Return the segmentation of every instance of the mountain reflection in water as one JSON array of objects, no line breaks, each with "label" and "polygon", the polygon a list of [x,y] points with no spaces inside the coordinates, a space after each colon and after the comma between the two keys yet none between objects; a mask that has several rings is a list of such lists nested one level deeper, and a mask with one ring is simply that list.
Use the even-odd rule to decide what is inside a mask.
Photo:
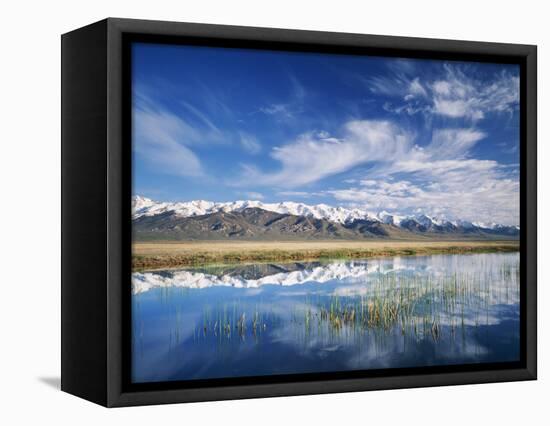
[{"label": "mountain reflection in water", "polygon": [[132,377],[134,382],[143,382],[284,374],[507,361],[519,359],[519,253],[418,256],[327,262],[214,266],[189,269],[132,273],[132,310],[133,338]]}]

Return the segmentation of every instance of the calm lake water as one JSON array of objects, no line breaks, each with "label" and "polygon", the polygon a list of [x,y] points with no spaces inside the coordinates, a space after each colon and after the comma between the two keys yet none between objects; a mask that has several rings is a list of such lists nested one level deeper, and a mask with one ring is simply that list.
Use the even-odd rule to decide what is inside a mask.
[{"label": "calm lake water", "polygon": [[280,264],[230,265],[188,269],[132,273],[132,378],[134,382],[145,382],[302,373],[511,361],[519,360],[519,253],[416,256],[345,261]]}]

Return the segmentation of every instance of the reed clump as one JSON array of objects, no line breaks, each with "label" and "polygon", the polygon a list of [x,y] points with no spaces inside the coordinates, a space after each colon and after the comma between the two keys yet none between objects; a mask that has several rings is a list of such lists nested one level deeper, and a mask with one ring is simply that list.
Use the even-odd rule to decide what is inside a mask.
[{"label": "reed clump", "polygon": [[[278,329],[283,333],[294,333],[309,337],[337,336],[341,334],[354,337],[367,333],[396,333],[413,336],[419,339],[428,338],[438,342],[444,335],[454,338],[458,331],[467,327],[483,325],[489,320],[489,310],[494,300],[505,301],[519,297],[519,262],[496,270],[488,266],[471,273],[465,272],[446,275],[392,272],[378,275],[364,283],[357,283],[349,287],[351,294],[338,294],[338,290],[330,294],[308,294],[301,300],[290,301],[291,308],[278,310],[278,314],[274,313],[273,305],[260,303],[252,307],[238,300],[216,307],[214,316],[210,307],[205,309],[203,313],[201,333],[204,338],[210,335],[220,338],[230,339],[235,335],[244,341],[247,335],[259,339],[271,330]],[[497,281],[502,285],[491,285]]]}]

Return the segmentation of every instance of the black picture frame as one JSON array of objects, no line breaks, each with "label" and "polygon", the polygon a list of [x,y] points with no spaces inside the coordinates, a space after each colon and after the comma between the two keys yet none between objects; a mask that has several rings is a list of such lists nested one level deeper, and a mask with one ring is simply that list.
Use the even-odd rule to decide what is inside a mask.
[{"label": "black picture frame", "polygon": [[[110,18],[62,35],[62,390],[108,407],[247,398],[451,385],[536,379],[537,322],[537,209],[536,200],[537,46],[382,36],[122,19]],[[129,346],[131,246],[131,191],[130,54],[129,43],[141,41],[278,50],[290,50],[520,64],[520,257],[521,271],[520,310],[521,332],[521,361],[516,363],[488,364],[383,370],[215,380],[156,384],[131,384],[129,380],[130,353]]]}]

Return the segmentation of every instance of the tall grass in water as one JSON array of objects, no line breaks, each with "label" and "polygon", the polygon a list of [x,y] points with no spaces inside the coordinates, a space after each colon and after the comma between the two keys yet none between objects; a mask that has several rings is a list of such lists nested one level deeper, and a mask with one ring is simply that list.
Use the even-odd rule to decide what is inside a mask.
[{"label": "tall grass in water", "polygon": [[511,262],[496,268],[484,263],[477,264],[474,272],[459,272],[448,274],[441,274],[422,272],[391,272],[384,274],[373,274],[363,283],[342,284],[331,294],[322,294],[323,286],[319,287],[320,292],[312,293],[301,298],[293,297],[289,300],[289,306],[278,306],[275,315],[273,304],[259,303],[252,306],[239,300],[228,301],[217,307],[204,306],[200,328],[196,328],[194,335],[201,339],[216,337],[219,342],[228,341],[237,338],[241,341],[251,338],[257,341],[274,329],[287,333],[293,333],[296,339],[306,339],[315,338],[337,342],[347,339],[360,339],[362,335],[370,333],[381,334],[395,333],[420,339],[440,340],[444,333],[452,339],[467,327],[474,327],[489,324],[491,306],[497,303],[506,304],[519,302],[519,262]]}]

